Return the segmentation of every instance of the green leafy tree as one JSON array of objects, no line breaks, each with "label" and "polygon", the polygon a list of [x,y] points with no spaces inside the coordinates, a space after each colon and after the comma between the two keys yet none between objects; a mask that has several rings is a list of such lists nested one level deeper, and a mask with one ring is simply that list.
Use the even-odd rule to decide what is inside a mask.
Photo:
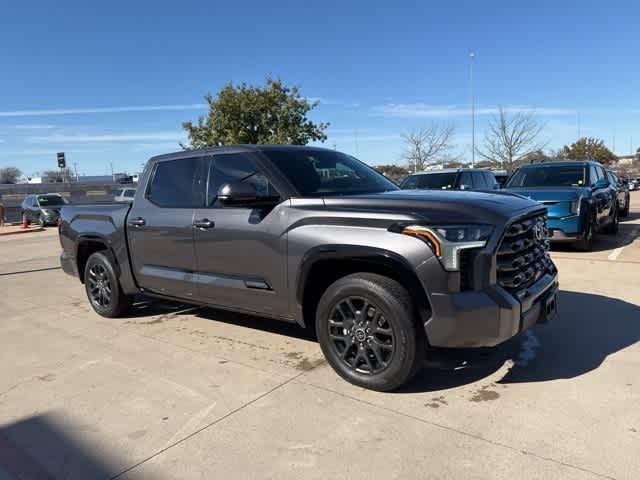
[{"label": "green leafy tree", "polygon": [[23,173],[16,167],[7,167],[5,168],[0,168],[0,184],[15,184]]},{"label": "green leafy tree", "polygon": [[279,79],[267,78],[265,87],[243,84],[238,85],[228,84],[221,89],[215,97],[208,93],[205,98],[209,106],[209,111],[206,117],[199,117],[195,124],[189,121],[182,124],[189,134],[189,145],[182,148],[200,148],[212,146],[231,144],[287,144],[304,145],[312,141],[325,141],[327,137],[325,133],[328,123],[314,123],[307,117],[308,113],[318,105],[319,101],[311,102],[301,95],[299,86],[287,87]]},{"label": "green leafy tree", "polygon": [[603,164],[609,164],[615,162],[617,159],[616,155],[606,147],[603,140],[601,140],[589,137],[582,137],[570,146],[563,147],[563,154],[567,159],[574,160],[593,160]]}]

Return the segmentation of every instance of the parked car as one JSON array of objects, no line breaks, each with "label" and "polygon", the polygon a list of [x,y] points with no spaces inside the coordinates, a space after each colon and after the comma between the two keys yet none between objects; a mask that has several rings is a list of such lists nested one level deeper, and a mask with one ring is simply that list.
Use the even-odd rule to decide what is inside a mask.
[{"label": "parked car", "polygon": [[114,202],[132,202],[135,195],[136,189],[134,188],[120,188],[113,191]]},{"label": "parked car", "polygon": [[592,249],[593,236],[596,231],[615,235],[618,230],[618,212],[615,190],[612,189],[606,172],[600,164],[592,161],[569,161],[532,164],[521,167],[513,174],[505,188],[510,191],[540,202],[547,207],[549,238],[552,242],[572,242],[578,249],[587,251]]},{"label": "parked car", "polygon": [[619,217],[626,217],[629,215],[630,201],[630,195],[627,183],[619,178],[613,171],[607,170],[608,178],[611,184],[612,188],[614,188],[617,199],[617,206],[619,213]]},{"label": "parked car", "polygon": [[464,190],[495,190],[501,188],[492,172],[488,170],[478,169],[442,169],[437,170],[418,172],[407,176],[401,184],[401,188],[406,190],[411,189]]},{"label": "parked car", "polygon": [[384,392],[405,384],[422,366],[428,347],[492,347],[555,315],[557,271],[546,250],[544,206],[523,197],[501,193],[442,191],[404,191],[371,168],[352,157],[332,150],[311,147],[254,145],[219,147],[181,152],[152,158],[144,171],[133,204],[71,206],[63,208],[60,229],[62,269],[83,281],[91,307],[103,317],[123,316],[132,303],[133,295],[142,293],[274,318],[314,328],[326,359],[339,375],[357,385]]},{"label": "parked car", "polygon": [[35,222],[41,226],[56,225],[60,214],[60,208],[68,203],[60,194],[44,194],[42,195],[32,195],[27,197],[21,204],[21,212],[23,217],[30,223]]}]

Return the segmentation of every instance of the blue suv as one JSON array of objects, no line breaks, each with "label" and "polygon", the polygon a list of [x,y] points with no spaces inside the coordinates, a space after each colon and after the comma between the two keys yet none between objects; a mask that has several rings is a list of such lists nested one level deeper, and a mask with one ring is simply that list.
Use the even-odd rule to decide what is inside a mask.
[{"label": "blue suv", "polygon": [[528,197],[545,205],[548,210],[548,219],[549,239],[553,242],[572,242],[578,249],[586,251],[591,250],[594,232],[616,234],[618,230],[618,212],[616,196],[611,186],[606,172],[599,163],[591,161],[566,161],[532,164],[521,167],[512,175],[505,188],[509,191]]}]

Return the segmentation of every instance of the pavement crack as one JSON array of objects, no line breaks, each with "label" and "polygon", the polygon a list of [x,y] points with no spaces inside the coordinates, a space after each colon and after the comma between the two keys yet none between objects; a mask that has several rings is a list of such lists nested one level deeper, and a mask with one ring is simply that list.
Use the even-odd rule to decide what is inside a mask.
[{"label": "pavement crack", "polygon": [[[528,450],[511,446],[507,444],[486,438],[480,435],[428,420],[400,411],[373,403],[329,388],[302,381],[297,382],[317,389],[336,394],[340,396],[372,407],[377,409],[402,416],[422,423],[454,433],[458,434],[518,453],[530,456],[540,460],[549,462],[609,480],[616,480],[616,477],[594,471],[586,468],[549,457],[544,456]],[[297,380],[296,376],[290,381]]]},{"label": "pavement crack", "polygon": [[206,425],[159,450],[140,461],[121,471],[110,478],[110,480],[114,480],[118,478],[162,454],[174,447],[181,444],[208,429],[252,405],[262,399],[268,396],[279,389],[295,380],[306,372],[302,372],[289,378],[256,397]]}]

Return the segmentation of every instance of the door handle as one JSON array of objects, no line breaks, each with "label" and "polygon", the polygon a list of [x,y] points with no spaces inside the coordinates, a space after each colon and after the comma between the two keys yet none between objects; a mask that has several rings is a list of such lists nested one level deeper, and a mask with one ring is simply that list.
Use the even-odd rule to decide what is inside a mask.
[{"label": "door handle", "polygon": [[197,220],[193,222],[193,226],[194,228],[205,229],[213,228],[216,224],[214,222],[206,218],[201,220]]},{"label": "door handle", "polygon": [[131,220],[127,223],[131,226],[138,227],[144,226],[146,223],[145,219],[138,217],[138,218]]}]

